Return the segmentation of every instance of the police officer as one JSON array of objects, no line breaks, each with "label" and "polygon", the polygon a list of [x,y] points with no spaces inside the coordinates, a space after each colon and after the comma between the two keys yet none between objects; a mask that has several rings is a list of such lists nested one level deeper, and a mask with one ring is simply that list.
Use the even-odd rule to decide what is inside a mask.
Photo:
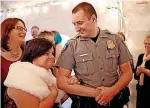
[{"label": "police officer", "polygon": [[[132,71],[129,63],[131,56],[125,45],[118,36],[107,31],[100,30],[100,29],[97,25],[97,14],[94,8],[91,4],[86,2],[79,3],[72,11],[73,21],[76,31],[80,34],[76,38],[72,39],[67,43],[62,52],[56,64],[59,67],[58,86],[61,90],[62,89],[69,94],[73,102],[72,103],[71,108],[123,108],[123,104],[120,100],[122,99],[122,89],[128,85],[132,78]],[[76,76],[81,84],[69,85],[67,82],[71,74],[72,68],[74,71]],[[122,74],[118,80],[118,75],[117,71],[119,65]]]}]

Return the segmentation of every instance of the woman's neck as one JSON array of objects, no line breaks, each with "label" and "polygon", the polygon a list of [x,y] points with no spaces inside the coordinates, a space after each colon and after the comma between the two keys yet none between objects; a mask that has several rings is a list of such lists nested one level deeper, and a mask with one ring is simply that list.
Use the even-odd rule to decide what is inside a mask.
[{"label": "woman's neck", "polygon": [[22,54],[22,50],[20,45],[18,44],[14,44],[10,45],[12,44],[7,45],[11,47],[10,48],[9,54],[11,58],[16,59],[20,58]]},{"label": "woman's neck", "polygon": [[146,56],[150,55],[150,52],[146,52]]},{"label": "woman's neck", "polygon": [[8,60],[11,61],[15,61],[19,60],[22,56],[22,50],[20,45],[12,44],[8,44],[8,45],[10,49],[10,51],[2,51],[1,55],[2,53],[2,57],[3,57]]},{"label": "woman's neck", "polygon": [[8,43],[9,49],[10,47],[11,52],[20,52],[21,50],[21,45],[12,43]]}]

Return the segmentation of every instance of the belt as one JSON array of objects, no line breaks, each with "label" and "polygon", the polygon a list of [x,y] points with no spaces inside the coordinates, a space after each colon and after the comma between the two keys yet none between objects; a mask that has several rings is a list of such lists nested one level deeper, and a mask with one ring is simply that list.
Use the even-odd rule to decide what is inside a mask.
[{"label": "belt", "polygon": [[60,108],[60,104],[58,103],[54,103],[53,108]]},{"label": "belt", "polygon": [[[76,95],[68,94],[69,96],[72,100],[72,106],[76,106],[77,107],[72,107],[70,108],[83,108],[80,106],[84,105],[82,106],[85,106],[85,104],[88,106],[93,106],[91,107],[87,107],[88,108],[107,108],[111,107],[114,108],[111,106],[117,106],[115,105],[123,106],[126,102],[125,103],[126,99],[125,97],[128,95],[124,92],[124,89],[114,97],[112,101],[105,105],[99,105],[95,100],[95,98],[90,97],[80,96]],[[86,108],[86,107],[82,107],[85,108]],[[79,105],[80,107],[78,107]]]}]

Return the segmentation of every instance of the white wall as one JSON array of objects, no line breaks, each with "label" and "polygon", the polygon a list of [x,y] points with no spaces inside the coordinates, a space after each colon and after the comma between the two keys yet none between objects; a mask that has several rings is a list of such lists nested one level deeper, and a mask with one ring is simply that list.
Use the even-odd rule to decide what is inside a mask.
[{"label": "white wall", "polygon": [[136,4],[136,2],[134,1],[127,1],[129,2],[124,2],[123,6],[124,14],[126,20],[125,27],[124,26],[125,30],[126,33],[128,46],[130,50],[133,55],[135,62],[137,61],[137,57],[139,54],[140,53],[144,52],[144,39],[149,33],[150,35],[150,2],[147,4]]},{"label": "white wall", "polygon": [[[82,0],[68,0],[68,1],[62,4],[54,5],[48,4],[49,9],[47,13],[43,13],[40,9],[40,12],[37,14],[36,14],[33,12],[30,13],[32,14],[27,15],[25,11],[26,10],[22,10],[23,16],[18,16],[21,18],[25,21],[26,25],[28,30],[26,40],[30,39],[31,38],[30,34],[30,30],[33,25],[35,25],[39,26],[40,30],[56,30],[63,34],[67,35],[68,36],[73,37],[77,34],[76,33],[73,26],[72,21],[72,16],[71,12],[74,6]],[[119,28],[118,17],[118,12],[117,10],[113,11],[111,9],[102,11],[103,10],[102,3],[104,4],[104,2],[99,0],[86,0],[92,3],[96,9],[98,16],[98,24],[101,29],[108,29],[113,32],[117,32]],[[106,5],[106,2],[105,3]]]},{"label": "white wall", "polygon": [[[115,9],[108,9],[106,10],[104,9],[105,5],[109,7],[113,7],[111,6],[113,3],[110,2],[116,0],[69,0],[63,4],[55,5],[48,4],[49,9],[47,13],[42,13],[40,10],[40,13],[36,15],[32,11],[30,15],[27,15],[23,9],[22,12],[24,14],[21,18],[25,21],[28,31],[27,35],[27,39],[30,39],[30,30],[33,25],[35,25],[39,26],[41,30],[56,30],[60,32],[62,34],[64,34],[68,36],[73,37],[77,34],[76,33],[72,24],[71,13],[72,8],[78,3],[82,1],[88,1],[92,3],[96,9],[96,10],[98,14],[98,24],[101,29],[108,29],[113,32],[117,32],[120,28],[120,14],[121,16],[120,12],[118,17],[118,11]],[[123,2],[123,10],[125,18],[123,22],[123,29],[125,32],[127,39],[127,44],[134,58],[135,63],[136,63],[138,54],[144,51],[143,41],[146,35],[150,33],[150,3],[148,4],[144,4],[138,5],[133,1],[128,0]],[[131,103],[130,108],[135,108],[135,83],[134,83],[129,86],[132,88],[131,95]],[[115,3],[113,6],[116,5]],[[3,18],[4,20],[4,15]]]},{"label": "white wall", "polygon": [[[127,38],[127,44],[130,51],[133,56],[134,61],[135,65],[137,61],[137,58],[139,54],[144,52],[144,39],[149,33],[150,35],[150,2],[147,4],[136,4],[136,2],[134,1],[127,1],[129,2],[124,2],[123,7],[124,15],[125,17],[124,28]],[[129,104],[129,108],[135,108],[136,100],[136,87],[137,81],[133,79],[129,85],[131,93],[131,94],[130,98],[131,100]]]}]

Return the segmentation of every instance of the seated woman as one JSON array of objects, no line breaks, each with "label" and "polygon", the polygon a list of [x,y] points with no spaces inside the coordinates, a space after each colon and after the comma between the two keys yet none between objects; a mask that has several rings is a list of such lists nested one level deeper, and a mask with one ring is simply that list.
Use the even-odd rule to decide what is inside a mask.
[{"label": "seated woman", "polygon": [[7,92],[9,97],[13,99],[18,107],[21,108],[52,108],[54,104],[55,103],[59,103],[63,96],[64,96],[64,92],[60,90],[57,89],[56,84],[56,79],[52,74],[50,70],[50,69],[55,63],[54,52],[54,48],[52,44],[46,39],[42,38],[38,38],[31,40],[27,46],[26,51],[25,49],[24,54],[22,60],[14,63],[11,65],[6,80],[4,81],[4,85],[8,87]]}]

